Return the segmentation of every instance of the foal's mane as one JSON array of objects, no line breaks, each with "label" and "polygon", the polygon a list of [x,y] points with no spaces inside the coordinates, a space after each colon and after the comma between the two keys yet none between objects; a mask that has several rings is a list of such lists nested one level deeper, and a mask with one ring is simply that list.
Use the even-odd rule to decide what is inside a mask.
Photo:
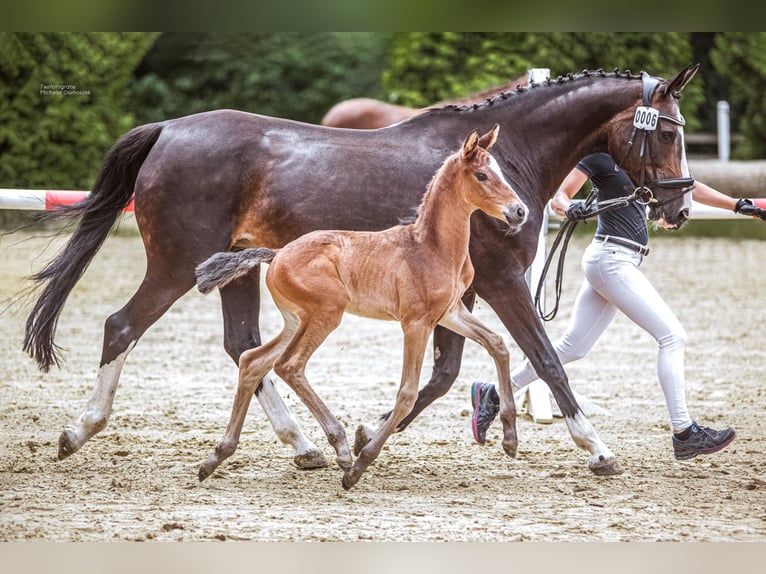
[{"label": "foal's mane", "polygon": [[[431,197],[436,193],[436,183],[440,182],[442,187],[451,185],[451,181],[454,180],[455,175],[453,167],[461,162],[461,158],[462,148],[452,153],[443,163],[431,178],[417,208],[414,208],[414,215],[407,217],[399,218],[399,225],[409,225],[414,223],[419,216],[422,208],[427,201],[431,201]],[[488,150],[478,145],[475,153],[479,154],[483,153],[490,155]],[[444,175],[449,173],[449,177]]]}]

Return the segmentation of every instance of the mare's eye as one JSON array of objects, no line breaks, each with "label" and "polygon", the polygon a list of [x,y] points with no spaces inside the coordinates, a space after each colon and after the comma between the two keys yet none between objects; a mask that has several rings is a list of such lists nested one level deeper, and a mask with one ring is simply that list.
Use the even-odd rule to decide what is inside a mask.
[{"label": "mare's eye", "polygon": [[676,133],[673,131],[662,131],[660,134],[660,138],[665,142],[672,142],[675,138]]},{"label": "mare's eye", "polygon": [[480,181],[484,181],[487,180],[487,176],[485,173],[481,172],[475,172],[475,174],[476,178]]}]

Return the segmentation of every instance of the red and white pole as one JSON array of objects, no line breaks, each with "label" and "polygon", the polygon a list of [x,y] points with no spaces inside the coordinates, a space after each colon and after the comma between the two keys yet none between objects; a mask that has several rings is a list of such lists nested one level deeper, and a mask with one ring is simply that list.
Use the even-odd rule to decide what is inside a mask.
[{"label": "red and white pole", "polygon": [[[43,190],[0,189],[0,209],[33,210],[40,211],[44,210],[49,211],[65,205],[70,205],[85,199],[90,192],[83,191]],[[133,200],[124,209],[125,212],[133,212]]]}]

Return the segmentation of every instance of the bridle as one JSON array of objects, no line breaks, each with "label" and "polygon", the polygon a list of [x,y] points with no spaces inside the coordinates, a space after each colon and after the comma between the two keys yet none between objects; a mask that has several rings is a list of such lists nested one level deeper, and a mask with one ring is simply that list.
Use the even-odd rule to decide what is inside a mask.
[{"label": "bridle", "polygon": [[[662,80],[642,71],[641,75],[642,85],[642,106],[638,107],[634,115],[633,129],[629,138],[625,152],[617,165],[618,169],[622,167],[633,147],[637,132],[640,132],[641,141],[639,151],[641,162],[640,180],[638,185],[632,192],[633,200],[643,205],[650,205],[654,208],[670,203],[694,189],[694,178],[690,177],[670,178],[657,178],[657,161],[652,144],[651,132],[655,130],[661,120],[668,121],[682,127],[686,124],[683,116],[676,117],[662,113],[651,107],[651,101],[656,90]],[[655,197],[656,188],[675,190],[668,198],[660,200]],[[647,157],[652,161],[650,165],[653,179],[647,182]]]},{"label": "bridle", "polygon": [[[641,142],[639,152],[641,162],[640,183],[632,190],[626,187],[627,196],[594,203],[595,189],[586,200],[587,214],[583,219],[590,219],[608,211],[622,208],[634,203],[655,208],[671,203],[694,189],[694,177],[668,178],[657,178],[657,160],[652,145],[651,132],[655,130],[661,120],[669,121],[681,127],[686,123],[682,116],[676,117],[665,114],[651,107],[652,98],[661,80],[642,71],[642,105],[637,108],[634,115],[633,128],[624,154],[614,169],[620,169],[633,147],[637,133],[640,132]],[[564,260],[568,244],[577,222],[566,218],[561,226],[548,254],[537,287],[534,300],[538,315],[544,321],[551,321],[557,314],[562,289]],[[554,308],[546,313],[542,307],[541,296],[548,270],[558,246],[561,245],[555,283],[555,301]],[[656,199],[654,191],[658,188],[674,190],[668,198],[662,200]],[[651,159],[651,172],[654,179],[647,181],[647,158]]]}]

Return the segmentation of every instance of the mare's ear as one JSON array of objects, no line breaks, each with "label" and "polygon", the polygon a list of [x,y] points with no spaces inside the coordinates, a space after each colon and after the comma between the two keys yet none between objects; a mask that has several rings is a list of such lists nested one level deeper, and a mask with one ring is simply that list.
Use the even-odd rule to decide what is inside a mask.
[{"label": "mare's ear", "polygon": [[499,130],[499,124],[495,124],[491,131],[483,135],[479,140],[479,146],[485,149],[485,150],[489,150],[496,141],[498,136]]},{"label": "mare's ear", "polygon": [[682,70],[663,87],[663,96],[670,96],[678,98],[683,89],[696,74],[700,66],[699,63],[695,65],[690,64]]},{"label": "mare's ear", "polygon": [[465,159],[469,159],[475,154],[479,140],[478,130],[474,129],[473,131],[469,133],[464,142],[462,150],[462,157]]}]

